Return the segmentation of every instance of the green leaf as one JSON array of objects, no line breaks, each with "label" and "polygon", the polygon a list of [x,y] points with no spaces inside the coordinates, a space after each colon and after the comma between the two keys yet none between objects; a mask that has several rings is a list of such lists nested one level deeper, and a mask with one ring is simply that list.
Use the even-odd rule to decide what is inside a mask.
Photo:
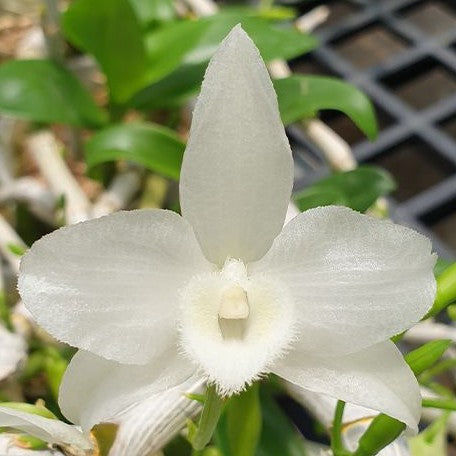
[{"label": "green leaf", "polygon": [[96,106],[91,96],[72,73],[56,63],[48,60],[14,60],[0,65],[0,112],[38,122],[67,124],[79,126],[100,126],[108,120],[105,112]]},{"label": "green leaf", "polygon": [[254,456],[259,440],[261,432],[261,408],[259,398],[259,384],[255,383],[249,388],[238,396],[233,396],[227,406],[226,412],[227,418],[227,434],[231,454],[238,456]]},{"label": "green leaf", "polygon": [[93,55],[100,65],[107,78],[112,100],[118,104],[125,102],[131,95],[144,86],[147,80],[147,61],[141,26],[131,5],[128,0],[77,0],[72,2],[67,10],[62,16],[62,28],[68,40],[78,47]]},{"label": "green leaf", "polygon": [[374,418],[366,431],[361,437],[359,441],[357,450],[353,454],[353,456],[372,456],[377,454],[384,448],[395,440],[404,430],[406,426],[405,424],[382,413]]},{"label": "green leaf", "polygon": [[405,360],[416,376],[419,375],[434,365],[441,357],[451,344],[451,340],[435,340],[427,343],[405,355]]},{"label": "green leaf", "polygon": [[302,55],[309,52],[318,46],[318,42],[316,38],[310,35],[303,33],[292,27],[287,27],[279,26],[269,21],[260,18],[250,17],[243,19],[233,15],[231,21],[228,14],[227,16],[228,24],[230,29],[240,22],[245,30],[256,44],[264,61],[269,61],[275,59],[281,59],[288,60]]},{"label": "green leaf", "polygon": [[152,171],[156,172],[173,179],[178,179],[185,145],[172,130],[155,124],[135,123],[126,123],[112,126],[92,136],[86,144],[85,151],[86,162],[89,168],[104,162],[122,159],[138,163]]},{"label": "green leaf", "polygon": [[262,414],[263,417],[262,430],[260,441],[256,456],[304,456],[308,453],[304,439],[297,429],[269,394],[262,394],[261,398]]},{"label": "green leaf", "polygon": [[187,393],[183,395],[191,400],[204,404],[205,398],[206,398],[205,394],[189,393]]},{"label": "green leaf", "polygon": [[198,93],[207,66],[207,62],[191,65],[183,65],[169,75],[157,82],[147,87],[133,97],[131,101],[131,106],[140,109],[155,109],[177,107],[181,105],[190,97]]},{"label": "green leaf", "polygon": [[[270,389],[263,384],[261,387],[260,402],[261,406],[261,418],[262,418],[260,439],[254,456],[305,456],[308,454],[306,442],[297,429],[277,404]],[[215,438],[218,447],[224,456],[238,456],[238,454],[232,451],[230,437],[228,426],[228,413],[224,413],[219,421]],[[238,417],[242,421],[235,426],[247,425],[243,416],[239,414]]]},{"label": "green leaf", "polygon": [[211,446],[212,447],[208,447],[203,450],[201,456],[223,456],[223,455],[219,449],[217,447]]},{"label": "green leaf", "polygon": [[437,287],[436,306],[443,307],[447,305],[456,301],[456,263],[453,263],[452,265],[445,269],[442,273],[437,279]]},{"label": "green leaf", "polygon": [[66,369],[68,365],[68,362],[56,348],[49,346],[45,350],[44,369],[49,387],[52,394],[55,400],[57,400],[59,395],[59,390],[62,378]]},{"label": "green leaf", "polygon": [[456,263],[454,263],[445,269],[437,278],[437,292],[435,300],[433,306],[424,319],[429,318],[436,315],[441,311],[451,304],[456,300]]},{"label": "green leaf", "polygon": [[145,27],[155,23],[170,21],[175,18],[175,9],[172,0],[129,0],[139,20]]},{"label": "green leaf", "polygon": [[447,310],[447,314],[449,318],[453,321],[456,321],[456,304],[452,304],[448,306],[446,310]]},{"label": "green leaf", "polygon": [[[146,41],[150,61],[155,63],[157,75],[160,60],[156,55],[162,55],[169,60],[163,64],[163,68],[167,68],[170,72],[165,78],[151,85],[134,97],[132,103],[134,107],[153,108],[169,106],[175,106],[199,90],[202,79],[209,60],[222,40],[235,25],[240,23],[258,47],[263,58],[267,61],[277,58],[289,59],[308,52],[316,47],[318,43],[314,37],[302,33],[290,27],[281,27],[268,20],[253,16],[251,12],[238,13],[230,12],[224,12],[196,21],[184,21],[168,24],[147,36]],[[177,65],[172,73],[171,70],[173,65]],[[179,68],[176,63],[180,64]]]},{"label": "green leaf", "polygon": [[25,253],[27,249],[27,248],[21,245],[16,244],[12,243],[8,243],[10,244],[7,244],[7,247],[10,252],[19,257],[23,256]]},{"label": "green leaf", "polygon": [[155,82],[167,75],[177,68],[192,51],[192,49],[199,49],[199,43],[209,27],[212,24],[206,20],[175,21],[161,27],[157,30],[147,35],[145,41],[149,65],[148,82],[151,83]]},{"label": "green leaf", "polygon": [[390,174],[381,168],[372,166],[365,165],[351,171],[340,173],[336,173],[303,190],[295,195],[294,199],[300,210],[303,211],[313,207],[324,206],[333,204],[346,206],[358,211],[364,212],[376,201],[378,197],[388,194],[395,189],[395,184]]},{"label": "green leaf", "polygon": [[0,406],[9,408],[36,415],[51,419],[58,419],[55,415],[43,405],[35,405],[27,403],[17,402],[0,402]]},{"label": "green leaf", "polygon": [[265,9],[261,8],[258,10],[258,16],[265,19],[274,20],[293,20],[296,16],[296,10],[291,7],[275,5],[271,5]]},{"label": "green leaf", "polygon": [[437,277],[441,275],[447,268],[451,266],[455,262],[440,257],[438,258],[437,259],[436,264],[434,268],[434,275]]},{"label": "green leaf", "polygon": [[311,76],[293,75],[291,77],[275,80],[274,85],[277,93],[282,120],[286,124],[294,122],[304,117],[315,117],[320,110],[337,110],[346,114],[370,140],[374,139],[377,134],[377,123],[373,105],[365,94],[352,85],[336,78],[319,76]]},{"label": "green leaf", "polygon": [[[225,11],[196,21],[190,20],[170,23],[149,35],[146,41],[149,52],[155,40],[163,41],[166,36],[166,43],[171,42],[172,36],[186,38],[190,43],[173,43],[173,50],[177,47],[188,45],[188,50],[185,57],[185,64],[207,63],[221,42],[235,25],[240,23],[258,47],[262,56],[265,61],[277,58],[288,59],[301,55],[317,47],[317,40],[312,36],[302,33],[291,27],[281,27],[270,21],[262,18],[253,16],[251,12],[247,11],[243,13]],[[153,45],[152,49],[157,48]],[[178,37],[175,41],[179,41]]]}]

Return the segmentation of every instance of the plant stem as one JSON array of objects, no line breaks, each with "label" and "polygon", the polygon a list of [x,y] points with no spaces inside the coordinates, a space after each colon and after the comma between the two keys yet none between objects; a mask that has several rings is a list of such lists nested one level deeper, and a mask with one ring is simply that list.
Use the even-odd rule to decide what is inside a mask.
[{"label": "plant stem", "polygon": [[47,46],[50,57],[56,61],[64,65],[65,61],[64,55],[65,51],[65,41],[60,31],[60,14],[56,0],[44,0],[45,8],[41,19],[43,23],[41,23]]},{"label": "plant stem", "polygon": [[437,408],[442,409],[454,411],[456,410],[456,399],[440,398],[426,398],[422,400],[422,406],[425,407]]},{"label": "plant stem", "polygon": [[221,413],[224,401],[217,393],[215,385],[211,385],[207,387],[204,405],[199,421],[197,430],[192,440],[193,449],[197,452],[205,448],[210,441]]},{"label": "plant stem", "polygon": [[336,406],[331,434],[331,447],[334,456],[346,456],[350,454],[344,447],[341,436],[342,422],[345,405],[344,401],[339,400]]}]

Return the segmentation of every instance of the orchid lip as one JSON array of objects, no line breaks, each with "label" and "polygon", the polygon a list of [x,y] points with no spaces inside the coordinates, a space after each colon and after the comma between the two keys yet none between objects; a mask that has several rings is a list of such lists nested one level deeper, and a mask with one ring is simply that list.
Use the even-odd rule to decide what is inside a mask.
[{"label": "orchid lip", "polygon": [[249,275],[246,267],[242,261],[228,258],[221,270],[197,276],[190,280],[181,292],[180,333],[180,345],[182,350],[218,387],[221,393],[229,394],[240,391],[247,385],[269,371],[269,366],[286,351],[294,339],[295,331],[294,305],[286,288],[272,277],[260,275]]}]

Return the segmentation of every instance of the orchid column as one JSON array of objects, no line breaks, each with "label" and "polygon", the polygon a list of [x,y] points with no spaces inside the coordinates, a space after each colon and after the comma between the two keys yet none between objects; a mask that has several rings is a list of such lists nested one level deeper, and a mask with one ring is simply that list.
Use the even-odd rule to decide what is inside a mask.
[{"label": "orchid column", "polygon": [[196,109],[182,168],[180,188],[182,215],[160,209],[123,212],[58,230],[35,243],[22,262],[19,289],[26,306],[41,325],[58,339],[82,349],[72,359],[62,384],[60,403],[64,415],[87,430],[133,404],[186,381],[190,376],[207,380],[220,395],[227,396],[247,388],[251,383],[272,372],[301,387],[383,412],[405,423],[410,430],[416,430],[420,415],[420,396],[417,382],[390,338],[417,323],[434,302],[435,282],[432,270],[435,261],[429,240],[409,229],[388,222],[376,220],[343,207],[332,206],[313,209],[298,215],[281,230],[291,193],[293,177],[292,156],[278,110],[276,97],[266,68],[250,37],[237,25],[220,46],[208,68]]}]

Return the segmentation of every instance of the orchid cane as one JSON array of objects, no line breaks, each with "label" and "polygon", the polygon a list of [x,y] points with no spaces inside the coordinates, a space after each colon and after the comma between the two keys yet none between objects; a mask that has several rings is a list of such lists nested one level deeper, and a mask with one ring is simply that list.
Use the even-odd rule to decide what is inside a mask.
[{"label": "orchid cane", "polygon": [[36,242],[22,260],[19,287],[22,298],[35,319],[56,338],[81,349],[71,361],[61,387],[60,405],[67,418],[87,429],[155,393],[178,385],[193,375],[206,379],[223,397],[237,393],[256,380],[271,372],[301,387],[385,413],[405,423],[410,430],[416,430],[420,415],[420,392],[415,378],[390,338],[417,323],[431,306],[436,292],[430,241],[416,232],[390,222],[376,220],[343,207],[321,207],[299,214],[281,230],[292,190],[293,166],[291,151],[279,115],[275,93],[263,61],[249,36],[237,25],[220,46],[209,65],[195,112],[181,173],[180,192],[182,216],[166,210],[140,210],[119,213],[61,229]]}]

